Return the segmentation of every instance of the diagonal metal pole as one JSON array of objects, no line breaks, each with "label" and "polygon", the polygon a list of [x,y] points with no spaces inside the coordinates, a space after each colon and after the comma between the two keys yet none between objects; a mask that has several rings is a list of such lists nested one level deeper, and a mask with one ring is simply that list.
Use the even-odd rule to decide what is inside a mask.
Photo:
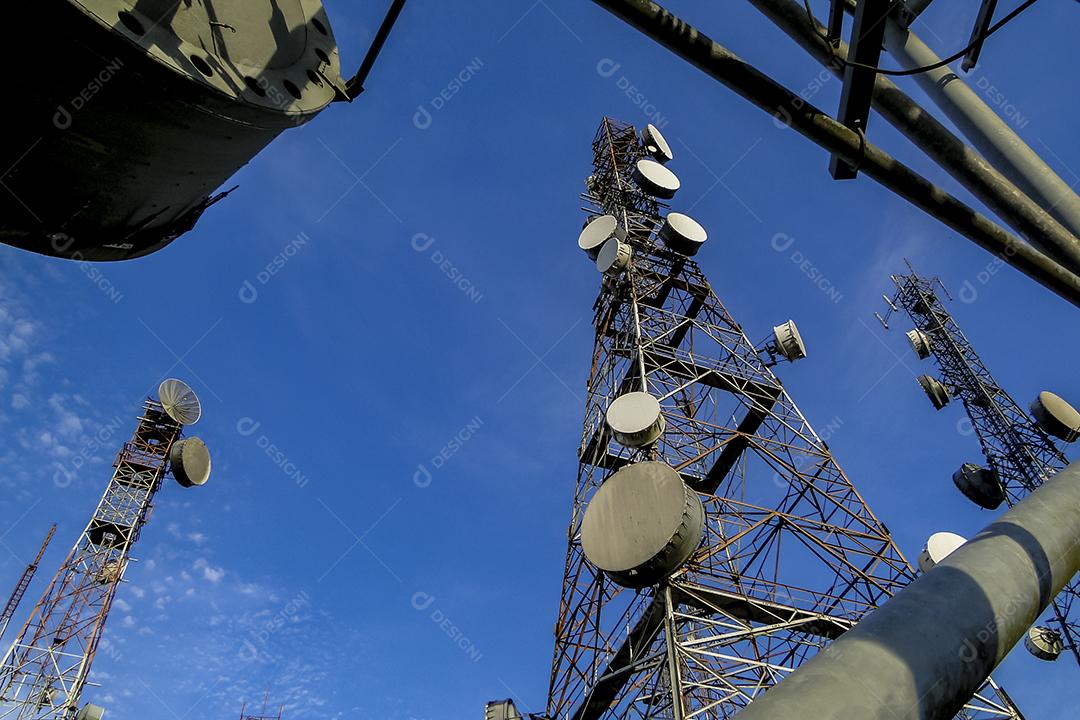
[{"label": "diagonal metal pole", "polygon": [[1025,635],[1053,598],[1080,569],[1080,463],[1073,463],[910,585],[868,615],[828,647],[736,716],[736,720],[941,720],[954,717],[993,670]]},{"label": "diagonal metal pole", "polygon": [[[872,100],[878,113],[1029,242],[1076,273],[1080,273],[1080,240],[990,163],[886,77],[878,75]],[[843,64],[839,59],[848,57],[847,43],[839,42],[834,49],[823,36],[826,30],[808,17],[804,5],[796,0],[749,0],[751,4],[797,42],[805,50],[839,77],[843,75]]]},{"label": "diagonal metal pole", "polygon": [[796,95],[693,27],[650,0],[592,0],[673,52],[831,153],[842,156],[870,177],[1053,291],[1080,308],[1080,277],[1016,237],[867,141],[865,136],[849,129]]},{"label": "diagonal metal pole", "polygon": [[[916,81],[938,107],[991,163],[1074,234],[1080,238],[1080,199],[1070,186],[1030,147],[1025,143],[1001,117],[992,109],[947,65],[914,75]],[[940,58],[914,34],[892,19],[886,22],[886,49],[906,69],[925,67],[940,62]]]}]

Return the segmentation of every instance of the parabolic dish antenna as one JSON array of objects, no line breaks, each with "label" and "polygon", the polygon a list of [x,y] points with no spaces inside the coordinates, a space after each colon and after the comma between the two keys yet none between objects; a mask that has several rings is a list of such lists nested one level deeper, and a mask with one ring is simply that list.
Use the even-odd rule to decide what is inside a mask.
[{"label": "parabolic dish antenna", "polygon": [[680,180],[674,173],[656,161],[648,159],[637,160],[633,174],[633,179],[641,189],[650,195],[662,199],[672,199],[681,186]]},{"label": "parabolic dish antenna", "polygon": [[930,536],[918,559],[918,565],[923,572],[927,572],[968,541],[963,537],[952,532],[938,532]]},{"label": "parabolic dish antenna", "polygon": [[591,259],[596,260],[602,246],[613,237],[619,240],[625,240],[627,233],[619,224],[617,218],[612,215],[602,215],[589,221],[581,232],[578,241],[579,248],[588,254]]},{"label": "parabolic dish antenna", "polygon": [[777,349],[790,363],[807,357],[806,346],[794,321],[790,320],[784,324],[774,327],[775,340]]},{"label": "parabolic dish antenna", "polygon": [[195,392],[183,381],[176,379],[167,379],[159,385],[159,399],[166,413],[175,421],[183,425],[192,425],[198,422],[201,416],[201,404]]},{"label": "parabolic dish antenna", "polygon": [[664,163],[671,161],[673,156],[670,146],[661,132],[656,126],[650,123],[641,131],[642,139],[648,152],[659,162]]},{"label": "parabolic dish antenna", "polygon": [[1032,404],[1030,409],[1040,427],[1048,433],[1066,442],[1073,442],[1080,438],[1080,415],[1074,407],[1057,395],[1047,391],[1042,391]]},{"label": "parabolic dish antenna", "polygon": [[706,230],[692,218],[684,214],[673,212],[668,214],[659,234],[665,245],[674,251],[687,256],[695,255],[708,237]]}]

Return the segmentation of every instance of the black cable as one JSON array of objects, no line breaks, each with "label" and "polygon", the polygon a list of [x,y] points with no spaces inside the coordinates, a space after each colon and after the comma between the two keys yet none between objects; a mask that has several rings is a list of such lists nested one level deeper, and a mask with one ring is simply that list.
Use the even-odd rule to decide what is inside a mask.
[{"label": "black cable", "polygon": [[[894,76],[906,76],[918,74],[943,67],[963,57],[974,47],[987,39],[1034,4],[1038,0],[1026,0],[999,21],[993,25],[982,35],[973,39],[967,46],[950,56],[934,64],[906,70],[891,70],[849,61],[834,54],[834,59],[846,67],[856,67],[871,70],[881,75]],[[809,19],[813,28],[820,38],[832,48],[832,40],[818,31],[819,24],[813,14],[809,4],[809,0],[804,0],[804,4]]]}]

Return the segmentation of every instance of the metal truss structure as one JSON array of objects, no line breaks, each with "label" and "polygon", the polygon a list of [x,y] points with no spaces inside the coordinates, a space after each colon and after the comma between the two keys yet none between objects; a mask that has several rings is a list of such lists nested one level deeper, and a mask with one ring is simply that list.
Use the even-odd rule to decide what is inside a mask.
[{"label": "metal truss structure", "polygon": [[[1013,399],[995,380],[941,300],[938,289],[949,295],[939,279],[919,277],[909,265],[909,273],[890,277],[898,290],[883,321],[887,322],[895,308],[902,308],[929,342],[929,350],[941,374],[941,380],[953,397],[961,398],[990,469],[995,472],[1005,493],[1005,500],[1011,507],[1069,464],[1068,460],[1052,439]],[[1080,665],[1080,603],[1080,584],[1075,577],[1057,597],[1051,607],[1052,622],[1061,634],[1063,642]]]},{"label": "metal truss structure", "polygon": [[56,530],[56,524],[54,523],[47,534],[34,560],[25,569],[8,601],[0,614],[0,639],[4,635],[16,610],[20,604],[37,570],[41,560]]},{"label": "metal truss structure", "polygon": [[169,451],[182,434],[182,426],[168,415],[160,402],[148,398],[131,439],[125,443],[114,463],[115,471],[90,521],[0,664],[0,718],[17,718],[21,720],[72,720],[78,711],[78,704],[102,635],[105,622],[130,558],[130,553],[150,515],[154,498],[168,470]]},{"label": "metal truss structure", "polygon": [[[605,117],[593,142],[594,169],[583,198],[589,215],[614,214],[626,230],[633,254],[628,268],[617,277],[606,276],[594,307],[596,332],[559,613],[546,715],[554,720],[729,718],[913,579],[915,572],[770,369],[775,362],[757,350],[717,297],[697,264],[656,241],[666,207],[641,191],[631,179],[631,168],[647,153],[634,127]],[[644,460],[660,460],[673,467],[700,498],[706,510],[705,539],[688,562],[662,583],[636,591],[619,587],[583,555],[580,531],[585,508],[598,488],[619,468]],[[604,417],[610,403],[625,392],[645,390],[659,399],[666,429],[656,444],[636,451],[613,442]],[[992,680],[967,705],[963,718],[1022,718],[1008,697]]]}]

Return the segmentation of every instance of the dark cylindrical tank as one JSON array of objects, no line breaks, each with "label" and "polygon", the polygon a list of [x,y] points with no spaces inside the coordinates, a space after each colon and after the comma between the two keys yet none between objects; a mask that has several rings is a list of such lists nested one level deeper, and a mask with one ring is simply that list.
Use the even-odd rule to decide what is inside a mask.
[{"label": "dark cylindrical tank", "polygon": [[192,228],[224,182],[284,130],[306,123],[344,92],[337,49],[321,0],[37,0],[5,4],[5,41],[0,48],[7,74],[9,104],[0,152],[0,240],[38,253],[89,260],[119,260],[152,253]]}]

